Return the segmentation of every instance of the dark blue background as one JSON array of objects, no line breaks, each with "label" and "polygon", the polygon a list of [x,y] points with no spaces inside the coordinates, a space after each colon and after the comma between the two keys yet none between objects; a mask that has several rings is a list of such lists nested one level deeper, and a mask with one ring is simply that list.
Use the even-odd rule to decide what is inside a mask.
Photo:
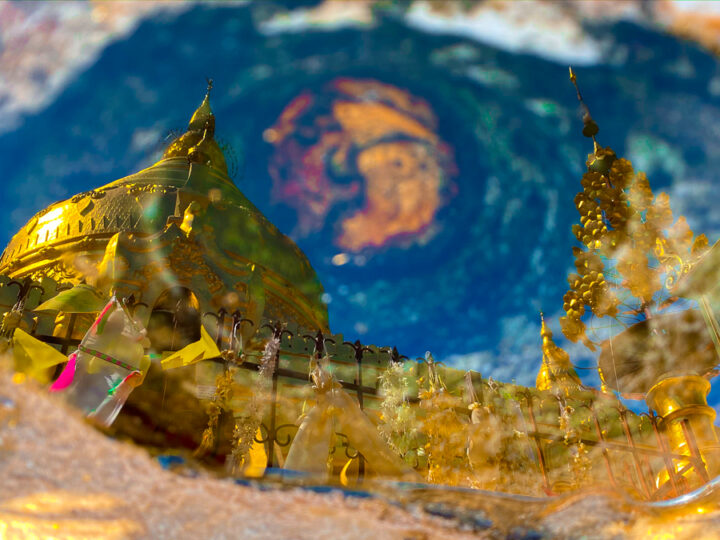
[{"label": "dark blue background", "polygon": [[[366,265],[333,266],[330,260],[339,250],[333,243],[339,219],[362,203],[362,199],[334,209],[321,232],[295,239],[312,263],[328,293],[331,330],[378,345],[394,345],[411,358],[431,349],[436,357],[504,379],[531,384],[540,362],[539,312],[543,309],[556,329],[568,272],[572,266],[570,225],[578,220],[573,201],[591,144],[583,137],[574,90],[568,81],[567,67],[530,55],[512,54],[462,38],[423,34],[386,15],[370,30],[308,31],[267,36],[258,32],[252,8],[196,7],[174,18],[162,17],[145,21],[131,36],[113,44],[48,107],[0,137],[2,171],[0,227],[5,242],[35,212],[50,203],[132,173],[156,160],[171,130],[182,130],[205,90],[205,77],[215,78],[213,105],[217,118],[217,136],[233,150],[237,185],[281,230],[291,234],[297,218],[293,209],[271,200],[268,164],[274,149],[262,140],[262,132],[273,124],[284,107],[304,89],[319,89],[334,77],[370,78],[397,86],[425,99],[439,118],[439,136],[453,147],[460,174],[454,179],[459,194],[436,215],[438,233],[428,245],[368,252]],[[627,54],[602,64],[575,69],[586,99],[600,125],[600,142],[647,165],[654,191],[669,190],[674,208],[683,210],[693,228],[716,240],[720,226],[713,201],[720,168],[720,100],[712,84],[720,75],[717,60],[694,45],[626,23],[588,29],[611,40]],[[570,347],[572,358],[583,367],[595,362],[582,347]],[[482,84],[472,73],[485,73]]]}]

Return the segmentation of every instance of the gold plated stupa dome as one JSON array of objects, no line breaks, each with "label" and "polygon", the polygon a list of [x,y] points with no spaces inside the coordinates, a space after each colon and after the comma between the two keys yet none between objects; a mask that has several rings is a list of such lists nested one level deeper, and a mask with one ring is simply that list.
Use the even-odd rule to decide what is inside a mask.
[{"label": "gold plated stupa dome", "polygon": [[197,311],[237,310],[257,324],[264,318],[296,323],[303,327],[328,330],[327,309],[321,298],[323,289],[307,258],[293,242],[279,231],[240,191],[229,178],[224,155],[214,138],[215,118],[209,102],[210,85],[205,99],[193,115],[186,131],[168,146],[161,160],[147,169],[52,205],[36,214],[12,239],[0,258],[0,273],[15,278],[30,277],[37,280],[47,277],[70,284],[86,283],[123,296],[131,295],[150,309],[168,300],[168,291],[183,289],[190,295]]}]

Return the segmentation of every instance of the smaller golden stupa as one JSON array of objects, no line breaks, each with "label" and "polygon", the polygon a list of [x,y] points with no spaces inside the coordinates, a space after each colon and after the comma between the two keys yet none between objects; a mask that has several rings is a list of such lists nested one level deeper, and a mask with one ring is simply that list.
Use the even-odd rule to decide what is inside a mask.
[{"label": "smaller golden stupa", "polygon": [[554,343],[552,333],[546,324],[543,316],[541,313],[541,336],[543,341],[542,346],[542,364],[540,369],[536,378],[536,387],[540,390],[547,390],[555,393],[560,392],[566,396],[583,387],[580,379],[570,361],[568,353]]}]

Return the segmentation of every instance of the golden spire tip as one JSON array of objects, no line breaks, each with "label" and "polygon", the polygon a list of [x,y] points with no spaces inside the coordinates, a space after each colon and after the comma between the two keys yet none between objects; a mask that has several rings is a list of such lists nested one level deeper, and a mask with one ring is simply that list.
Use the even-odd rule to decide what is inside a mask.
[{"label": "golden spire tip", "polygon": [[197,131],[202,132],[208,128],[210,132],[209,134],[211,137],[214,133],[214,114],[210,105],[210,93],[214,85],[213,79],[207,78],[207,90],[201,105],[196,110],[192,116],[188,125],[188,131]]},{"label": "golden spire tip", "polygon": [[591,116],[590,111],[583,98],[578,85],[576,75],[571,66],[569,68],[569,77],[576,90],[577,98],[583,110],[583,128],[582,132],[585,137],[592,138],[595,142],[595,137],[599,130],[599,128]]},{"label": "golden spire tip", "polygon": [[544,338],[548,337],[551,338],[552,334],[547,325],[545,321],[543,312],[540,313],[541,321],[541,336]]}]

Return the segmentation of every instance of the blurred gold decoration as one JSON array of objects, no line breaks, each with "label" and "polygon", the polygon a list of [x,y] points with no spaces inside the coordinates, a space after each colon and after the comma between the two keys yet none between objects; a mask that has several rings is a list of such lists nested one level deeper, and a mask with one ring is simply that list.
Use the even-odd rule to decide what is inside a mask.
[{"label": "blurred gold decoration", "polygon": [[718,357],[707,325],[700,311],[695,309],[688,309],[683,311],[657,314],[650,318],[634,324],[619,334],[602,343],[598,363],[608,385],[630,398],[643,399],[644,395],[662,375],[684,373],[705,374],[712,370],[718,362]]},{"label": "blurred gold decoration", "polygon": [[[271,379],[277,368],[276,364],[280,347],[280,339],[276,333],[267,342],[259,363],[258,374],[250,390],[251,394],[248,403],[242,412],[236,412],[231,454],[228,459],[228,470],[233,474],[238,474],[243,467],[257,470],[258,465],[253,463],[253,458],[257,458],[260,444],[256,442],[257,435],[260,431],[260,426],[272,399],[270,393],[272,383]],[[276,449],[272,447],[268,450],[273,453]]]},{"label": "blurred gold decoration", "polygon": [[201,443],[195,452],[195,456],[202,456],[212,450],[216,443],[217,432],[219,427],[219,422],[220,416],[224,410],[229,410],[229,403],[232,397],[232,389],[234,373],[234,369],[226,369],[217,379],[215,393],[207,408],[208,418],[208,424],[202,435]]},{"label": "blurred gold decoration", "polygon": [[414,369],[405,374],[405,364],[401,362],[391,362],[385,371],[381,374],[380,379],[381,394],[383,398],[380,408],[381,416],[381,422],[378,428],[381,434],[390,447],[409,464],[419,464],[418,449],[422,446],[419,420],[417,408],[409,403],[410,391],[408,379],[414,376]]},{"label": "blurred gold decoration", "polygon": [[405,464],[402,460],[382,439],[376,427],[355,401],[328,370],[329,358],[320,358],[314,355],[311,364],[310,375],[315,396],[315,404],[298,420],[299,428],[288,453],[284,466],[290,469],[325,476],[332,461],[331,448],[336,431],[344,434],[348,441],[370,464],[374,473],[386,478],[402,478],[415,481],[419,480],[418,474]]},{"label": "blurred gold decoration", "polygon": [[570,68],[570,78],[576,89],[578,98],[583,109],[584,135],[593,139],[594,151],[588,156],[587,170],[581,181],[583,189],[575,198],[575,205],[580,215],[580,225],[573,225],[573,232],[584,247],[573,247],[577,272],[568,277],[570,288],[563,298],[565,315],[560,320],[563,332],[570,341],[581,341],[594,351],[596,344],[587,334],[585,320],[589,318],[586,308],[597,318],[610,317],[625,326],[620,320],[626,317],[647,317],[652,311],[666,307],[674,301],[667,290],[681,275],[685,274],[695,259],[701,255],[707,240],[702,234],[695,238],[683,216],[674,222],[667,194],[654,195],[644,173],[635,174],[629,161],[616,156],[612,148],[602,148],[597,142],[598,127],[592,118],[579,90],[574,72]]},{"label": "blurred gold decoration", "polygon": [[427,389],[419,393],[420,407],[423,412],[421,419],[421,430],[427,441],[423,452],[427,455],[428,471],[427,481],[451,485],[467,485],[469,481],[469,465],[466,450],[468,439],[468,425],[457,413],[455,409],[461,407],[462,400],[448,391],[438,371],[437,365],[429,351],[425,356],[425,363],[427,367]]},{"label": "blurred gold decoration", "polygon": [[542,360],[542,364],[536,379],[536,387],[540,390],[546,390],[567,395],[582,387],[582,384],[578,376],[569,359],[569,355],[561,348],[554,343],[552,333],[546,324],[543,316],[541,313]]},{"label": "blurred gold decoration", "polygon": [[[667,193],[654,194],[644,173],[635,173],[630,162],[617,157],[612,149],[599,147],[595,137],[598,130],[580,93],[574,72],[570,68],[570,77],[584,112],[584,135],[593,139],[594,151],[587,159],[588,169],[582,179],[583,191],[576,196],[575,204],[582,219],[572,229],[583,248],[573,248],[577,273],[569,277],[570,288],[564,298],[565,316],[561,318],[563,333],[572,341],[582,340],[593,351],[599,343],[588,336],[583,318],[587,306],[595,318],[611,317],[622,331],[617,335],[602,335],[598,367],[604,388],[611,387],[628,397],[645,398],[650,409],[658,414],[662,434],[668,438],[671,451],[689,458],[663,470],[657,477],[658,487],[670,485],[677,490],[678,477],[691,478],[694,487],[709,480],[708,471],[716,474],[720,465],[718,435],[713,424],[715,413],[706,400],[710,385],[703,377],[713,375],[720,350],[716,321],[703,296],[717,285],[711,281],[689,280],[688,276],[707,250],[708,242],[704,235],[695,236],[682,216],[675,220]],[[664,311],[678,299],[678,294],[699,297],[701,310]]]},{"label": "blurred gold decoration", "polygon": [[[707,404],[707,396],[710,390],[710,383],[704,378],[697,375],[682,375],[675,377],[665,377],[652,387],[647,393],[647,402],[662,417],[664,428],[672,448],[680,454],[687,455],[690,459],[676,463],[676,473],[688,477],[693,486],[702,485],[720,473],[720,442],[714,423],[716,416],[715,410]],[[658,478],[658,483],[662,484],[668,480],[668,471],[662,471]],[[692,458],[702,459],[703,463],[701,467],[689,467]]]}]

